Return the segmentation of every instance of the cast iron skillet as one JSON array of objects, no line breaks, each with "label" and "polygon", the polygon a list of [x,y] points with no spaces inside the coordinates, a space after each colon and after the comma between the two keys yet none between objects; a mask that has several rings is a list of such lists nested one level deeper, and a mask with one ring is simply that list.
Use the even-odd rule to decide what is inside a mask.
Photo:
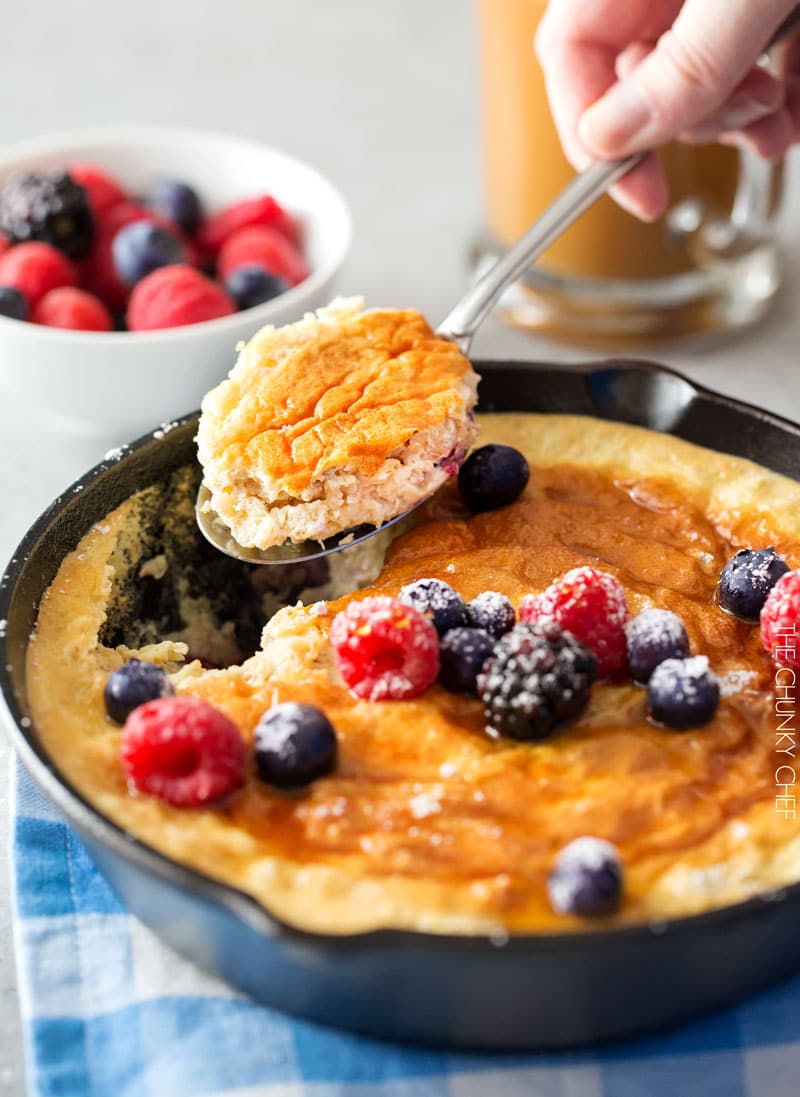
[{"label": "cast iron skillet", "polygon": [[[190,415],[168,433],[142,437],[116,459],[104,461],[55,501],[24,538],[0,585],[0,619],[8,620],[0,645],[0,677],[12,743],[38,784],[59,806],[127,907],[174,947],[211,972],[265,1003],[310,1019],[380,1037],[471,1048],[539,1049],[565,1047],[630,1036],[742,999],[800,967],[800,885],[714,912],[645,927],[561,935],[517,936],[507,939],[465,938],[386,930],[335,938],[299,931],[278,921],[247,896],[179,865],[134,839],[100,815],[59,774],[30,723],[25,680],[25,653],[40,599],[63,559],[91,526],[130,495],[192,459],[197,415]],[[692,442],[752,460],[800,480],[800,426],[698,387],[678,374],[646,362],[609,362],[597,366],[553,367],[538,363],[479,362],[482,409],[588,414],[670,432]]]}]

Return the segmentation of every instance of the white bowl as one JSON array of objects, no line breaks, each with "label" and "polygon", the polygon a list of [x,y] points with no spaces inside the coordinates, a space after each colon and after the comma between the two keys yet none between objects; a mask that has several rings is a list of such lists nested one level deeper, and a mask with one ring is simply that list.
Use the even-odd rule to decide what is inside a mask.
[{"label": "white bowl", "polygon": [[236,345],[267,323],[286,323],[329,301],[335,282],[349,250],[353,230],[349,210],[336,188],[314,169],[286,154],[254,140],[189,129],[129,126],[85,130],[32,140],[0,150],[0,184],[14,171],[60,168],[72,161],[88,161],[112,173],[134,194],[144,191],[155,177],[174,177],[195,185],[208,212],[237,200],[269,192],[304,225],[305,253],[312,273],[306,280],[271,301],[229,317],[165,331],[100,333],[66,331],[0,317],[0,389],[14,399],[107,438],[123,441],[197,407],[204,393],[225,376],[235,361]]}]

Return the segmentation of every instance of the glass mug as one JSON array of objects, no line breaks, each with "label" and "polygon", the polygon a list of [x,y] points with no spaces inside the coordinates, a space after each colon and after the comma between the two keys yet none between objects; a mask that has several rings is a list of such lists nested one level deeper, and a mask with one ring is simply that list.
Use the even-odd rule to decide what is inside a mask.
[{"label": "glass mug", "polygon": [[[670,181],[671,208],[657,223],[643,224],[605,197],[580,218],[499,301],[498,316],[514,324],[571,342],[615,347],[733,329],[752,323],[765,313],[780,286],[781,266],[773,231],[773,219],[779,207],[783,180],[782,166],[765,163],[752,154],[721,145],[691,146],[675,143],[658,151]],[[575,175],[562,151],[548,105],[543,77],[533,50],[534,35],[548,0],[478,0],[488,233],[477,244],[474,255],[476,273],[480,273],[502,247],[512,243]]]}]

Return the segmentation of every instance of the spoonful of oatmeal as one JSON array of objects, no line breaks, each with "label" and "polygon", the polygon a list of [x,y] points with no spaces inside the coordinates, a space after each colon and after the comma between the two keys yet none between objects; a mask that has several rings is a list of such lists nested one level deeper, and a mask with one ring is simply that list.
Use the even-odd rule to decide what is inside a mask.
[{"label": "spoonful of oatmeal", "polygon": [[523,236],[467,293],[435,332],[417,310],[364,310],[360,298],[340,299],[286,328],[265,327],[246,344],[229,376],[203,399],[197,442],[203,478],[196,505],[197,522],[204,536],[223,553],[252,563],[275,564],[313,559],[364,541],[407,516],[457,472],[477,434],[474,418],[478,379],[467,357],[472,338],[500,295],[571,223],[645,155],[635,154],[620,161],[596,162],[575,178]]}]

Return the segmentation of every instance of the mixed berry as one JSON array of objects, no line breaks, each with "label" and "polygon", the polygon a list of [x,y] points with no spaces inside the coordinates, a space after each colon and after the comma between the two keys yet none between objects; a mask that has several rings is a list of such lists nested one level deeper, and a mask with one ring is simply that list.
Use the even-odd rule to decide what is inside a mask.
[{"label": "mixed berry", "polygon": [[197,323],[229,315],[272,299],[307,278],[309,271],[303,252],[301,227],[270,194],[247,199],[206,216],[198,192],[184,180],[157,179],[139,199],[129,195],[119,181],[92,164],[76,163],[61,171],[49,173],[19,173],[9,178],[0,192],[0,316],[58,328],[90,331],[155,330]]},{"label": "mixed berry", "polygon": [[274,706],[264,714],[256,727],[254,735],[254,751],[257,770],[261,779],[276,787],[285,789],[302,787],[331,772],[335,767],[337,743],[336,733],[330,721],[322,711],[311,705],[285,701]]},{"label": "mixed berry", "polygon": [[[673,611],[649,607],[632,618],[620,579],[594,566],[573,568],[542,591],[523,596],[518,611],[501,591],[487,590],[468,602],[447,581],[426,576],[402,587],[397,598],[381,595],[351,601],[330,623],[330,640],[335,668],[346,687],[361,700],[391,702],[417,698],[433,685],[480,700],[488,733],[523,742],[542,740],[580,717],[587,708],[595,680],[628,677],[645,688],[648,713],[653,723],[678,732],[703,727],[715,717],[720,701],[720,684],[705,655],[692,654],[686,626]],[[158,668],[133,659],[109,677],[104,696],[110,718],[122,724],[122,760],[131,787],[183,807],[221,802],[244,783],[246,747],[239,729],[223,714],[196,698],[176,698],[169,677]],[[800,571],[791,571],[774,549],[741,549],[723,569],[716,592],[719,607],[745,621],[760,621],[762,643],[780,663],[800,668],[800,643],[793,641],[800,617]],[[337,763],[337,732],[326,713],[312,705],[284,701],[264,713],[253,731],[253,764],[259,779],[275,789],[298,790],[332,773]],[[280,217],[274,205],[263,200],[198,223],[184,192],[165,190],[153,210],[183,227],[199,224],[194,243],[203,254],[215,246],[227,288],[242,306],[260,300],[267,277],[280,289],[291,282],[289,266],[269,273],[252,262],[235,267],[236,258],[248,259],[260,235],[247,216]],[[551,907],[561,915],[608,917],[620,907],[625,879],[618,850],[607,840],[587,835],[570,842],[556,856],[546,884]],[[165,243],[161,225],[131,218],[118,232],[112,253],[119,255],[113,276],[134,283],[128,315],[145,314],[136,323],[146,327],[148,308],[169,310],[169,272],[182,271],[185,279],[204,277],[188,264],[134,269]],[[479,513],[518,499],[528,481],[528,465],[518,450],[488,445],[474,452],[458,474],[461,492],[473,512]],[[51,287],[35,264],[27,273],[35,311],[55,292],[81,294],[77,286]],[[96,206],[119,211],[119,197],[86,175],[91,182]],[[178,307],[190,310],[201,289],[187,280]],[[39,238],[0,254],[0,267],[22,249],[51,246]],[[0,310],[18,307],[12,294],[0,292]],[[236,247],[226,248],[226,233],[242,232]]]},{"label": "mixed berry", "polygon": [[353,602],[334,618],[330,632],[331,645],[337,670],[346,684],[358,697],[372,701],[409,699],[421,695],[436,678],[439,671],[439,639],[436,629],[427,616],[412,605],[387,596],[376,596]]},{"label": "mixed berry", "polygon": [[244,781],[245,745],[237,725],[207,702],[193,697],[166,697],[142,704],[130,713],[122,730],[121,758],[128,781],[137,791],[159,798],[179,807],[197,807],[218,802],[237,790]]},{"label": "mixed berry", "polygon": [[498,444],[489,444],[473,450],[458,472],[458,483],[462,496],[474,514],[501,508],[515,501],[523,493],[531,474],[527,460],[520,451],[510,446]]},{"label": "mixed berry", "polygon": [[469,627],[475,629],[482,629],[495,639],[499,639],[513,628],[516,623],[516,612],[512,603],[505,595],[495,591],[484,591],[468,603],[466,609],[466,622]]},{"label": "mixed berry", "polygon": [[457,627],[448,631],[441,639],[439,653],[440,663],[439,682],[451,692],[476,694],[478,677],[487,661],[494,651],[495,639],[486,631],[479,628]]},{"label": "mixed berry", "polygon": [[597,675],[601,678],[613,677],[624,667],[626,660],[626,643],[625,628],[629,615],[627,603],[622,586],[617,577],[589,566],[572,569],[550,585],[544,592],[525,596],[520,605],[520,620],[528,622],[553,620],[587,646],[597,659]]},{"label": "mixed berry", "polygon": [[488,730],[519,740],[538,740],[547,737],[559,726],[579,716],[587,706],[598,663],[591,651],[570,633],[565,631],[552,619],[537,623],[520,623],[498,641],[490,658],[478,678],[478,693],[484,705]]},{"label": "mixed berry", "polygon": [[800,670],[800,571],[790,571],[780,577],[768,595],[760,614],[760,635],[764,647],[779,664]]},{"label": "mixed berry", "polygon": [[748,622],[757,621],[770,592],[780,577],[789,571],[789,567],[772,547],[764,550],[742,549],[726,564],[721,573],[718,584],[718,599],[721,607],[728,612]]},{"label": "mixed berry", "polygon": [[108,677],[104,691],[104,699],[107,715],[116,723],[123,724],[132,711],[141,705],[160,698],[174,695],[174,688],[169,677],[163,669],[152,663],[131,659],[125,663]]},{"label": "mixed berry", "polygon": [[668,659],[683,659],[689,655],[690,647],[688,635],[681,619],[673,612],[657,608],[651,608],[643,611],[626,624],[625,629],[627,648],[628,672],[633,680],[643,684],[647,682],[658,665]]},{"label": "mixed berry", "polygon": [[660,663],[651,674],[647,687],[648,705],[652,718],[667,727],[677,730],[685,730],[702,726],[710,721],[716,713],[720,697],[719,680],[710,668],[708,657],[699,655],[688,658],[669,658]]},{"label": "mixed berry", "polygon": [[623,871],[617,850],[610,842],[590,836],[583,836],[569,843],[559,854],[548,878],[548,892],[553,909],[558,913],[590,917],[604,916],[614,913],[620,905],[623,886]]},{"label": "mixed berry", "polygon": [[423,578],[401,588],[398,598],[400,602],[410,605],[430,619],[438,634],[442,636],[448,631],[465,623],[466,617],[466,606],[462,597],[447,582],[434,578]]}]

